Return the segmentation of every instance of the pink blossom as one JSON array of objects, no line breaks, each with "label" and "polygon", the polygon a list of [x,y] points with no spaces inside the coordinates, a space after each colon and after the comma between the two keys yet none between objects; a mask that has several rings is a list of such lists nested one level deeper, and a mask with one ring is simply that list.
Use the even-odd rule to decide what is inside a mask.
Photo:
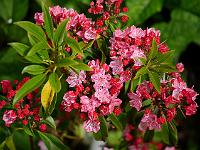
[{"label": "pink blossom", "polygon": [[132,26],[130,30],[130,32],[129,36],[132,38],[141,38],[145,36],[145,32],[140,28],[136,28],[135,26]]},{"label": "pink blossom", "polygon": [[93,95],[91,98],[91,99],[86,96],[81,96],[80,99],[80,103],[82,104],[81,107],[81,112],[95,112],[95,108],[100,106],[101,105],[97,98],[96,99]]},{"label": "pink blossom", "polygon": [[[146,56],[145,56],[143,51],[135,47],[134,48],[133,52],[130,58],[134,60],[135,63],[134,66],[139,66],[143,65],[140,59],[141,58],[147,59],[146,58]],[[131,46],[130,48],[132,48]]]},{"label": "pink blossom", "polygon": [[2,90],[2,91],[5,95],[7,93],[12,89],[12,85],[10,81],[8,80],[2,80],[1,82]]},{"label": "pink blossom", "polygon": [[60,6],[56,5],[58,6],[54,6],[50,8],[50,13],[56,20],[61,17],[63,13],[63,10]]},{"label": "pink blossom", "polygon": [[184,113],[188,116],[190,116],[196,113],[198,105],[195,103],[193,104],[188,105],[190,106],[184,106],[186,113]]},{"label": "pink blossom", "polygon": [[176,63],[176,68],[178,69],[178,73],[179,71],[180,73],[184,71],[184,65],[182,63],[178,63],[177,65]]},{"label": "pink blossom", "polygon": [[86,30],[84,34],[84,38],[87,40],[92,40],[96,38],[97,36],[96,30],[91,28],[90,26],[90,28]]},{"label": "pink blossom", "polygon": [[172,109],[167,110],[167,121],[171,122],[175,116],[176,114],[176,109],[174,108],[170,108]]},{"label": "pink blossom", "polygon": [[111,96],[113,97],[109,97],[111,98],[110,101],[109,108],[109,112],[110,114],[113,113],[115,107],[117,107],[121,105],[122,101],[121,99],[117,98],[117,96],[115,95]]},{"label": "pink blossom", "polygon": [[174,147],[168,147],[167,145],[167,148],[166,146],[164,150],[176,150],[176,148]]},{"label": "pink blossom", "polygon": [[48,150],[48,149],[44,143],[44,142],[40,140],[38,143],[38,145],[40,149],[41,150]]},{"label": "pink blossom", "polygon": [[148,112],[147,114],[146,112],[141,120],[140,124],[139,125],[139,129],[142,131],[146,131],[147,129],[152,130],[157,129],[155,130],[159,130],[161,129],[161,125],[159,124],[157,119],[158,119],[156,115],[151,112]]},{"label": "pink blossom", "polygon": [[185,88],[187,87],[185,82],[181,81],[178,81],[178,79],[174,79],[172,85],[172,86],[174,89],[172,95],[175,99],[180,99],[180,96],[182,96],[181,93],[183,89],[187,89]]},{"label": "pink blossom", "polygon": [[86,131],[87,132],[93,132],[97,133],[100,129],[100,122],[97,120],[89,120],[91,119],[88,120],[83,123],[83,127]]},{"label": "pink blossom", "polygon": [[35,21],[37,25],[43,25],[44,21],[43,17],[43,13],[35,13],[34,18]]},{"label": "pink blossom", "polygon": [[5,100],[1,100],[3,101],[0,101],[0,109],[1,109],[6,105],[6,101]]},{"label": "pink blossom", "polygon": [[13,110],[6,110],[3,115],[3,120],[5,121],[5,125],[8,127],[10,127],[11,124],[16,120],[17,116],[15,111]]},{"label": "pink blossom", "polygon": [[65,111],[70,112],[73,108],[73,104],[76,103],[76,95],[73,91],[69,91],[66,93],[65,94],[63,98],[62,105],[65,110]]},{"label": "pink blossom", "polygon": [[121,29],[116,29],[114,33],[114,37],[117,38],[123,38],[127,35],[123,34],[125,33],[120,30]]},{"label": "pink blossom", "polygon": [[128,97],[132,100],[128,101],[130,102],[130,106],[136,108],[138,112],[139,110],[140,112],[140,110],[142,106],[142,101],[141,96],[137,95],[139,94],[132,93],[128,93]]},{"label": "pink blossom", "polygon": [[86,76],[84,71],[80,71],[79,75],[78,76],[75,72],[71,71],[70,77],[69,75],[66,81],[70,84],[70,87],[75,87],[76,85],[80,85],[84,82],[87,80],[85,80]]},{"label": "pink blossom", "polygon": [[131,78],[131,72],[128,70],[124,71],[122,71],[120,75],[120,81],[122,82],[126,82],[130,80]]},{"label": "pink blossom", "polygon": [[121,60],[117,59],[112,61],[111,61],[109,66],[112,68],[112,72],[114,75],[119,74],[123,71],[123,62]]}]

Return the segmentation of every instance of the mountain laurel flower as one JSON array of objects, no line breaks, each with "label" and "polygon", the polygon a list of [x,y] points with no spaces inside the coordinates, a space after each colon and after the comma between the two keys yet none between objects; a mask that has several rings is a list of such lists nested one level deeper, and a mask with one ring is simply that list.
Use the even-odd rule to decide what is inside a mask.
[{"label": "mountain laurel flower", "polygon": [[11,124],[14,123],[17,117],[16,112],[13,110],[6,110],[3,115],[3,119],[5,123],[5,126],[10,127]]},{"label": "mountain laurel flower", "polygon": [[97,120],[89,120],[91,119],[87,120],[83,123],[83,128],[84,128],[86,132],[92,132],[97,133],[100,129],[100,122]]}]

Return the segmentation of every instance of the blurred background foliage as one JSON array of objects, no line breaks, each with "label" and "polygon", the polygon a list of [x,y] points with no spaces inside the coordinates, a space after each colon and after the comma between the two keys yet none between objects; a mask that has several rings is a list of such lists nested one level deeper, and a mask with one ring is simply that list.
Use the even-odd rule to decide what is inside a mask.
[{"label": "blurred background foliage", "polygon": [[[200,77],[199,53],[200,49],[200,0],[124,0],[125,5],[129,8],[128,14],[130,18],[129,25],[135,25],[143,28],[154,27],[161,30],[161,36],[162,40],[168,43],[170,49],[175,50],[175,55],[174,60],[183,62],[186,68],[185,73],[185,77],[190,86],[194,85],[195,90],[199,93]],[[15,79],[22,79],[21,70],[25,65],[21,57],[16,54],[15,50],[8,46],[7,43],[15,41],[27,43],[26,32],[13,24],[13,22],[24,20],[34,21],[34,13],[41,10],[40,4],[42,0],[0,0],[0,81],[4,79],[8,79],[12,81]],[[184,124],[180,128],[180,139],[181,149],[189,149],[193,150],[200,149],[199,144],[200,138],[198,135],[198,127],[200,124],[199,117],[199,113],[192,119],[188,118]],[[50,5],[61,5],[62,7],[73,8],[79,12],[88,15],[87,10],[89,7],[90,0],[45,0]]]}]

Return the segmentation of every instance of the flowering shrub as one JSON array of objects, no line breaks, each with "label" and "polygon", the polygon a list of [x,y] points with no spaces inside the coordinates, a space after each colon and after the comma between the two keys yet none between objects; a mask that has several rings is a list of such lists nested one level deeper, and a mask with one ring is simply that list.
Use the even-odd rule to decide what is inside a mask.
[{"label": "flowering shrub", "polygon": [[[34,17],[36,24],[26,21],[15,22],[16,24],[27,31],[30,45],[14,42],[9,44],[30,64],[23,69],[22,73],[30,74],[32,78],[26,77],[20,82],[14,80],[14,89],[10,81],[4,79],[1,84],[0,114],[2,118],[1,123],[2,128],[8,129],[10,138],[6,138],[1,147],[6,147],[10,148],[8,139],[12,139],[12,129],[23,129],[26,134],[43,140],[48,149],[69,149],[66,138],[82,138],[81,129],[83,126],[85,132],[93,133],[93,137],[97,140],[101,140],[105,141],[105,150],[109,147],[119,149],[171,149],[167,146],[177,146],[177,126],[181,116],[190,116],[196,113],[198,105],[195,101],[197,94],[193,89],[188,87],[181,77],[181,73],[185,70],[183,64],[179,62],[175,67],[172,62],[173,52],[167,46],[165,42],[160,42],[160,31],[153,28],[142,29],[134,26],[128,27],[126,25],[128,18],[124,13],[128,11],[127,7],[122,7],[123,0],[98,0],[91,3],[88,11],[91,15],[93,19],[87,18],[84,14],[80,14],[72,9],[61,8],[60,6],[53,6],[48,9],[44,4],[42,7],[43,13],[35,13]],[[109,138],[114,135],[119,135],[119,139],[116,144]],[[64,92],[63,99],[60,99],[60,95]]]}]

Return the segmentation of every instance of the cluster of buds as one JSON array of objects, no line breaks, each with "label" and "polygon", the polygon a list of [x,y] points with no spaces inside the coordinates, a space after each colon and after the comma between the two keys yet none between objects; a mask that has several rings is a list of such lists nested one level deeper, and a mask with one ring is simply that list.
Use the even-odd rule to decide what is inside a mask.
[{"label": "cluster of buds", "polygon": [[9,80],[5,80],[1,81],[2,93],[5,97],[3,97],[5,98],[0,100],[0,111],[4,112],[3,113],[2,119],[5,123],[5,126],[9,127],[13,124],[15,123],[16,124],[19,126],[29,126],[33,129],[34,128],[39,128],[42,132],[46,131],[46,124],[42,123],[39,115],[40,109],[40,98],[37,97],[38,91],[38,89],[30,93],[25,97],[21,100],[17,102],[14,106],[14,108],[12,108],[12,99],[14,98],[15,94],[29,79],[30,78],[26,77],[20,82],[19,82],[16,80],[14,81],[16,89],[13,88],[11,83]]}]

